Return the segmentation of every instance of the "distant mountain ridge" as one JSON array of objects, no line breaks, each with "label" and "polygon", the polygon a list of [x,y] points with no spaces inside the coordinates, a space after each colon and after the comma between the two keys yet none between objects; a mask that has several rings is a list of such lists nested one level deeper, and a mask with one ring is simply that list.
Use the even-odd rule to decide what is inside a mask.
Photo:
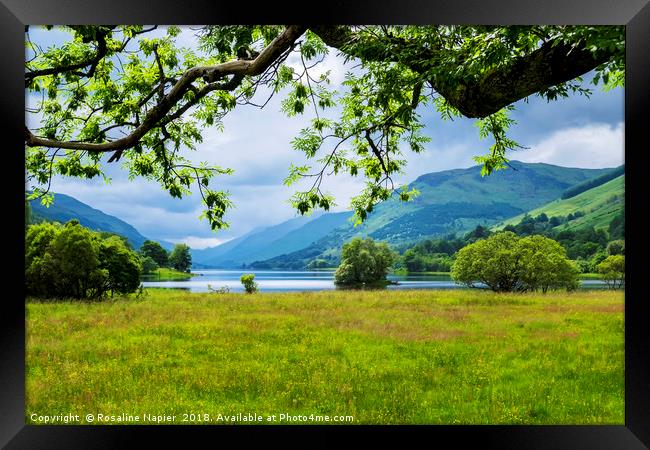
[{"label": "distant mountain ridge", "polygon": [[254,231],[219,246],[200,250],[192,250],[192,258],[195,263],[208,267],[227,268],[240,267],[257,260],[271,258],[281,254],[293,252],[309,245],[339,226],[344,224],[351,216],[351,211],[341,213],[316,214],[312,216],[300,216],[270,227]]},{"label": "distant mountain ridge", "polygon": [[336,266],[342,244],[356,236],[369,237],[396,245],[414,243],[422,239],[469,231],[478,225],[490,226],[533,209],[560,197],[564,191],[573,186],[602,175],[612,169],[592,169],[570,168],[541,163],[525,163],[511,160],[511,167],[486,177],[480,176],[480,167],[476,166],[465,169],[456,169],[424,174],[408,185],[420,191],[420,195],[410,202],[400,202],[396,196],[378,205],[363,224],[355,228],[350,223],[340,226],[305,248],[265,260],[260,259],[248,265],[252,268],[285,269],[304,268],[309,262],[317,258]]},{"label": "distant mountain ridge", "polygon": [[[105,213],[86,204],[70,196],[59,193],[54,193],[54,202],[48,207],[43,206],[38,199],[30,201],[30,205],[32,212],[32,220],[37,221],[41,220],[54,221],[64,223],[72,219],[77,219],[81,225],[93,230],[111,232],[126,237],[131,244],[135,249],[139,249],[142,244],[147,238],[131,225],[116,217]],[[174,245],[168,242],[162,241],[158,241],[166,250],[171,250]]]}]

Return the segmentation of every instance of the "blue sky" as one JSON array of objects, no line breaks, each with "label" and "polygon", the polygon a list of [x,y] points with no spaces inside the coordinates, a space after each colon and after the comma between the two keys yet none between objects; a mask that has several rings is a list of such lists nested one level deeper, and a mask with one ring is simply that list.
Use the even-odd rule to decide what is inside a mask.
[{"label": "blue sky", "polygon": [[[193,248],[213,246],[243,234],[255,228],[272,225],[297,216],[287,201],[295,190],[281,184],[291,163],[298,164],[305,162],[305,157],[291,148],[290,141],[312,117],[307,115],[289,118],[280,112],[281,95],[276,97],[262,110],[250,107],[238,107],[224,119],[224,132],[213,129],[204,130],[204,142],[187,155],[194,161],[202,161],[235,169],[234,175],[213,178],[211,187],[229,191],[236,207],[225,216],[231,224],[230,229],[212,232],[207,222],[198,219],[202,209],[198,192],[179,200],[172,198],[156,183],[140,179],[130,181],[126,170],[115,164],[108,165],[106,171],[113,180],[108,186],[101,180],[85,180],[57,177],[52,182],[52,191],[70,195],[96,208],[125,220],[149,238],[188,243]],[[590,99],[576,95],[551,103],[534,96],[518,103],[512,116],[518,123],[511,128],[511,136],[529,149],[510,153],[510,158],[530,162],[541,162],[571,167],[597,168],[618,166],[624,162],[624,91],[620,88],[606,93],[596,86]],[[475,165],[472,156],[484,154],[492,143],[488,140],[480,140],[473,119],[442,120],[434,109],[419,110],[426,126],[425,133],[432,138],[423,154],[408,153],[406,172],[395,180],[405,184],[425,173]],[[348,210],[349,198],[361,190],[362,180],[344,176],[327,178],[323,186],[335,195],[337,202],[336,210]],[[333,50],[323,63],[321,70],[331,70],[330,78],[335,89],[353,64],[345,65]],[[32,31],[31,38],[43,45],[60,42],[65,35]],[[193,45],[192,31],[184,29],[179,42],[183,47]]]}]

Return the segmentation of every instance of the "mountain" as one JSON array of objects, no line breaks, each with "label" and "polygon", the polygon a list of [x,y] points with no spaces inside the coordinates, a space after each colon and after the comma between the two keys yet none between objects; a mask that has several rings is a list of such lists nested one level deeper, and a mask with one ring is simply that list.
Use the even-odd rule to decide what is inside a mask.
[{"label": "mountain", "polygon": [[[549,218],[556,216],[564,217],[577,212],[585,214],[555,228],[574,230],[591,227],[598,229],[607,229],[612,219],[623,212],[625,185],[624,174],[614,179],[598,186],[566,199],[558,199],[541,206],[526,213],[533,218],[544,212]],[[500,229],[507,225],[517,225],[525,215],[517,215],[495,226],[494,229]]]},{"label": "mountain", "polygon": [[283,254],[293,252],[309,245],[345,222],[353,214],[349,212],[342,213],[316,214],[309,216],[303,216],[294,218],[276,225],[259,230],[254,230],[245,235],[216,247],[199,250],[192,250],[192,257],[194,264],[221,268],[238,267],[256,260],[271,258]]},{"label": "mountain", "polygon": [[[54,201],[48,208],[42,205],[39,200],[34,200],[30,201],[32,221],[36,222],[44,220],[64,223],[72,219],[77,219],[82,226],[98,231],[104,231],[118,234],[127,238],[136,250],[148,239],[138,232],[134,227],[118,218],[107,214],[65,194],[58,193],[54,193]],[[172,249],[174,245],[164,241],[158,241],[162,246],[168,250]]]},{"label": "mountain", "polygon": [[356,236],[369,237],[395,245],[416,242],[422,239],[455,233],[464,233],[479,225],[490,226],[538,207],[558,198],[569,188],[607,173],[613,169],[586,169],[561,167],[548,164],[511,161],[511,167],[486,177],[480,176],[480,166],[463,169],[456,169],[426,174],[419,177],[408,187],[418,189],[420,195],[410,202],[400,202],[397,195],[378,205],[363,224],[355,228],[349,223],[343,224],[308,246],[301,249],[265,260],[260,258],[248,265],[254,268],[280,268],[295,269],[304,267],[315,258],[323,259],[330,264],[337,264],[341,245]]}]

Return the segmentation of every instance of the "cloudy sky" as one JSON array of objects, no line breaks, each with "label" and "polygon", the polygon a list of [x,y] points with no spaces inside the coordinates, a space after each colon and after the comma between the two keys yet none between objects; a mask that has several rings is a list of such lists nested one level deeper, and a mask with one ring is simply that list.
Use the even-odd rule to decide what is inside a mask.
[{"label": "cloudy sky", "polygon": [[[224,119],[224,131],[205,129],[203,143],[188,155],[191,159],[234,169],[234,175],[214,177],[210,187],[229,191],[236,207],[225,216],[232,226],[215,234],[205,220],[199,220],[202,208],[198,192],[182,199],[171,198],[157,183],[139,179],[130,181],[125,170],[117,164],[109,164],[105,171],[113,180],[108,186],[101,180],[82,180],[60,177],[53,179],[51,191],[66,194],[129,223],[147,237],[176,243],[184,242],[194,248],[213,246],[246,233],[255,228],[273,225],[296,216],[288,201],[295,189],[282,185],[290,163],[299,164],[305,161],[304,156],[291,148],[290,142],[312,117],[307,115],[289,118],[280,112],[281,95],[273,98],[266,108],[238,107]],[[518,102],[512,117],[518,122],[511,129],[511,136],[528,149],[510,153],[511,159],[529,162],[541,162],[570,167],[597,168],[618,166],[624,162],[624,89],[602,92],[598,86],[589,99],[578,95],[550,103],[537,97]],[[426,127],[425,132],[431,139],[424,154],[408,154],[406,172],[395,181],[405,184],[426,173],[475,165],[472,156],[485,154],[492,142],[478,139],[478,130],[471,119],[442,120],[434,109],[419,109]],[[335,194],[338,210],[348,209],[350,197],[360,192],[362,181],[347,176],[325,179],[324,188]],[[333,50],[321,65],[320,71],[329,70],[333,88],[339,86],[345,74],[353,65],[343,65],[343,61]],[[66,35],[32,31],[31,38],[44,46],[61,41]],[[179,42],[181,46],[193,45],[192,30],[184,29]],[[297,60],[290,60],[288,64],[297,64]]]}]

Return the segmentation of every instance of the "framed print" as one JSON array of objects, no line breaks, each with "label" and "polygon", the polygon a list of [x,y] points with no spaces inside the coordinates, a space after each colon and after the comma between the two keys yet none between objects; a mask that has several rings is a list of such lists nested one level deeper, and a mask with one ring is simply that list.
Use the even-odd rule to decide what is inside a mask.
[{"label": "framed print", "polygon": [[9,160],[4,166],[12,211],[5,225],[13,249],[10,258],[24,258],[25,268],[10,262],[2,330],[2,445],[8,448],[112,448],[130,445],[134,437],[180,446],[188,437],[286,440],[286,431],[308,441],[336,436],[331,430],[388,438],[418,432],[431,443],[441,439],[493,448],[648,448],[650,444],[650,350],[641,285],[644,126],[650,73],[650,7],[645,0],[610,2],[464,1],[441,5],[416,2],[251,7],[219,2],[64,2],[2,0],[0,7],[4,53],[2,114]]}]

